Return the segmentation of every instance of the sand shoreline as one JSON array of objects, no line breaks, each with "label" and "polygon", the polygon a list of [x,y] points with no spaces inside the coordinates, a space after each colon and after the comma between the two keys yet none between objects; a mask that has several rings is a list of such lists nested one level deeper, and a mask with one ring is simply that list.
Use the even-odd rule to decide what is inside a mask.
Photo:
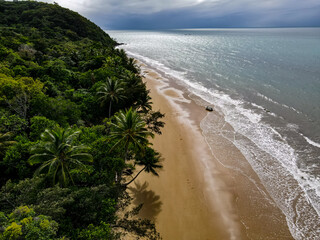
[{"label": "sand shoreline", "polygon": [[[165,120],[166,124],[162,136],[158,136],[153,140],[154,148],[160,152],[164,159],[164,170],[160,172],[159,178],[144,174],[130,187],[134,197],[134,204],[145,203],[140,215],[155,221],[157,228],[164,239],[275,239],[292,239],[285,221],[284,217],[280,211],[270,200],[257,190],[252,196],[256,197],[259,201],[249,199],[247,189],[259,184],[256,176],[250,179],[257,179],[255,183],[250,183],[244,176],[223,166],[218,159],[228,155],[232,146],[222,147],[218,145],[209,147],[200,127],[200,122],[207,116],[207,112],[200,106],[190,99],[185,91],[174,83],[165,79],[143,64],[142,69],[148,89],[150,89],[153,102],[153,110],[159,110],[166,114]],[[244,160],[242,154],[232,148],[233,158]],[[277,220],[270,224],[268,214],[272,215],[273,220],[275,215]],[[254,209],[256,204],[258,209],[263,204],[263,209],[258,211]],[[217,136],[217,143],[224,141]],[[253,171],[248,170],[249,174],[254,175]]]}]

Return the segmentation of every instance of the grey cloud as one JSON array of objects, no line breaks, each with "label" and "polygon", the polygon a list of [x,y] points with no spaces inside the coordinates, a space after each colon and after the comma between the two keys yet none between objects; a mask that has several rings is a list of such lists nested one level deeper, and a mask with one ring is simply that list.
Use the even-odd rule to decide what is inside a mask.
[{"label": "grey cloud", "polygon": [[[107,13],[111,13],[115,11],[119,11],[123,13],[136,14],[142,14],[146,12],[152,13],[159,12],[166,10],[174,9],[193,6],[197,5],[203,1],[201,0],[148,0],[55,0],[59,4],[68,8],[81,10],[85,12],[103,11]],[[44,0],[47,2],[53,2],[54,0]]]},{"label": "grey cloud", "polygon": [[[60,5],[79,12],[103,27],[108,28],[139,28],[137,29],[150,28],[205,27],[264,27],[287,26],[320,26],[320,0],[54,0]],[[53,0],[45,0],[48,2],[53,2]]]}]

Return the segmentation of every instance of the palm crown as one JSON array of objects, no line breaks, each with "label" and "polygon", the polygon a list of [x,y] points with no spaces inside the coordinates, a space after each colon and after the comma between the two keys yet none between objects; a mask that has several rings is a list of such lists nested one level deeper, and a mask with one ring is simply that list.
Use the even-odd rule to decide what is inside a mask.
[{"label": "palm crown", "polygon": [[111,115],[111,113],[112,102],[119,102],[119,100],[121,100],[125,98],[124,91],[123,87],[122,89],[122,84],[117,80],[108,78],[106,82],[102,84],[98,90],[97,94],[101,96],[99,98],[98,100],[103,104],[107,101],[109,101],[109,119]]},{"label": "palm crown", "polygon": [[125,152],[126,154],[130,145],[132,145],[139,149],[143,149],[148,143],[148,138],[149,136],[153,137],[153,134],[147,130],[145,121],[141,118],[137,111],[131,108],[126,111],[120,111],[118,115],[116,115],[116,123],[111,123],[113,129],[110,134],[112,139],[118,140],[114,146],[116,146],[120,144],[124,146]]},{"label": "palm crown", "polygon": [[33,155],[29,158],[29,162],[31,165],[43,163],[36,172],[36,174],[41,172],[43,169],[48,168],[48,174],[52,175],[53,179],[53,185],[56,181],[56,176],[59,176],[59,181],[61,185],[67,185],[69,178],[73,183],[73,180],[70,171],[72,169],[85,167],[85,164],[82,162],[91,162],[93,158],[88,152],[89,148],[85,146],[81,145],[78,146],[74,145],[74,141],[77,137],[81,131],[76,131],[70,128],[66,129],[56,127],[55,129],[51,130],[46,129],[44,133],[41,134],[41,139],[40,143],[35,146],[30,150]]}]

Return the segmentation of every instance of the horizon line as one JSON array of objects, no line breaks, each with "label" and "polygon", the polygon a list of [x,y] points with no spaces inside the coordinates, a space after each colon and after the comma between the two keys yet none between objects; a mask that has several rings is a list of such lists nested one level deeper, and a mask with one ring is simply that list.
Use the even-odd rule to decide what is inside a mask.
[{"label": "horizon line", "polygon": [[146,30],[208,30],[217,29],[221,30],[222,29],[285,29],[304,28],[320,28],[320,26],[281,26],[277,27],[214,27],[210,28],[206,27],[184,28],[127,28],[129,29],[121,28],[117,28],[119,29],[113,28],[109,28],[111,29],[105,28],[107,27],[101,28],[105,31],[116,30],[130,31],[130,30],[134,31],[139,30],[143,31]]}]

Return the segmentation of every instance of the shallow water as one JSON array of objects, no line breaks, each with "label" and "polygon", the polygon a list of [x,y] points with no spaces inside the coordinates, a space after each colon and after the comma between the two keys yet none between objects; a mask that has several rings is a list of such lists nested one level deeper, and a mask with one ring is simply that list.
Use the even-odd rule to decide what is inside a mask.
[{"label": "shallow water", "polygon": [[[155,32],[145,31],[112,31],[108,33],[119,42],[126,43],[122,47],[132,56],[157,69],[168,76],[176,79],[178,83],[187,87],[191,93],[200,97],[206,102],[210,102],[232,128],[227,130],[211,124],[210,114],[202,121],[201,126],[209,144],[212,136],[218,133],[233,143],[244,155],[277,205],[286,216],[291,233],[297,239],[316,239],[320,234],[320,46],[320,28],[315,28],[301,29],[218,29],[196,30],[175,30]],[[229,165],[238,168],[242,166]]]}]

